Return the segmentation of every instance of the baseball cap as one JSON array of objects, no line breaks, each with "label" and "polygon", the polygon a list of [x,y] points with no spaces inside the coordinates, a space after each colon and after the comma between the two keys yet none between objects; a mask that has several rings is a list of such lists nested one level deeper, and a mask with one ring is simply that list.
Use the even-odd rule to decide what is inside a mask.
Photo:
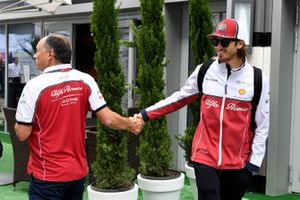
[{"label": "baseball cap", "polygon": [[208,35],[208,37],[212,38],[214,37],[223,38],[233,39],[244,40],[242,41],[246,42],[246,33],[244,27],[239,24],[235,19],[227,18],[218,23],[214,32],[213,33]]}]

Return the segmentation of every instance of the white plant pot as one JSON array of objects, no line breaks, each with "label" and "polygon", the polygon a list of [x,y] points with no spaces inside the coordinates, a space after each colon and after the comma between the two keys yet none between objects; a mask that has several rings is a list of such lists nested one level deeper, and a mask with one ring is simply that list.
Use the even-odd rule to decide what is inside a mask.
[{"label": "white plant pot", "polygon": [[139,188],[142,190],[143,200],[179,200],[180,198],[180,192],[184,185],[184,175],[182,172],[179,177],[173,179],[161,180],[156,180],[144,178],[139,173],[137,177]]},{"label": "white plant pot", "polygon": [[137,200],[138,198],[138,188],[137,184],[134,184],[134,187],[131,189],[126,191],[118,192],[103,192],[97,191],[92,189],[91,185],[90,185],[87,187],[88,197],[89,200]]},{"label": "white plant pot", "polygon": [[196,179],[195,175],[194,168],[190,166],[186,163],[185,165],[185,169],[186,175],[189,179],[193,195],[194,199],[194,200],[198,200],[198,194],[197,190]]}]

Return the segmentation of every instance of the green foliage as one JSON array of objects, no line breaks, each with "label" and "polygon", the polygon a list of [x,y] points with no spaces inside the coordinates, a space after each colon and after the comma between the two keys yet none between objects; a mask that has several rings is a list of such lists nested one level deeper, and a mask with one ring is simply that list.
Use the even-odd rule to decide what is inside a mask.
[{"label": "green foliage", "polygon": [[[138,55],[138,76],[139,88],[138,92],[140,95],[139,108],[142,109],[151,105],[164,98],[163,92],[165,84],[163,78],[164,68],[166,64],[164,61],[165,57],[165,51],[166,45],[164,31],[164,18],[162,14],[164,2],[163,0],[140,0],[140,11],[142,23],[141,27],[133,27],[133,30],[136,37],[136,43]],[[144,126],[143,133],[140,140],[140,146],[138,150],[138,154],[140,159],[140,170],[143,175],[154,176],[166,176],[172,159],[171,146],[171,141],[167,131],[167,124],[165,118],[161,118],[154,121],[149,122]]]},{"label": "green foliage", "polygon": [[166,176],[169,169],[171,158],[172,160],[172,155],[170,151],[170,139],[167,130],[167,125],[165,119],[157,119],[159,120],[149,122],[145,125],[143,134],[141,140],[138,153],[139,153],[141,173],[145,175],[158,177],[162,177]]},{"label": "green foliage", "polygon": [[[110,109],[122,115],[121,103],[121,99],[125,92],[125,81],[119,60],[119,39],[120,39],[117,19],[118,11],[114,8],[115,0],[94,0],[94,5],[91,20],[91,28],[96,46],[95,61],[96,68],[99,76],[98,83],[101,92],[105,98]],[[135,175],[134,170],[129,167],[127,153],[127,134],[107,128],[100,124],[99,123],[97,132],[96,155],[96,159],[92,166],[96,182],[96,188],[109,189],[122,188],[132,184]]]},{"label": "green foliage", "polygon": [[190,27],[190,37],[192,49],[194,55],[195,65],[197,65],[201,63],[206,61],[213,56],[214,50],[210,39],[206,36],[209,34],[213,31],[212,18],[208,3],[208,0],[189,0],[189,5]]},{"label": "green foliage", "polygon": [[193,138],[196,128],[196,126],[190,126],[186,128],[185,133],[184,135],[177,135],[176,137],[177,141],[178,139],[179,145],[185,152],[185,160],[188,161],[190,160],[191,154],[192,144]]},{"label": "green foliage", "polygon": [[[208,0],[189,0],[189,5],[190,27],[190,37],[191,43],[194,59],[195,67],[200,64],[209,60],[213,56],[214,50],[210,39],[206,36],[213,31],[212,18],[208,3]],[[189,126],[185,132],[185,135],[176,137],[178,138],[180,146],[184,145],[183,149],[185,150],[185,157],[187,161],[190,159],[192,142],[195,130],[200,118],[199,117],[199,100],[197,100],[188,106],[193,116],[193,122],[190,128]]]}]

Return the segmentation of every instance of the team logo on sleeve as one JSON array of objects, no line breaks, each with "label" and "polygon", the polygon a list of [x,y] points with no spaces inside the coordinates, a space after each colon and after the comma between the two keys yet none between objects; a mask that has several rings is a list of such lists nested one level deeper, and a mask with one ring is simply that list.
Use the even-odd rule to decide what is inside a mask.
[{"label": "team logo on sleeve", "polygon": [[269,99],[265,99],[265,103],[268,104],[269,103]]},{"label": "team logo on sleeve", "polygon": [[24,104],[26,104],[26,101],[25,96],[26,95],[22,94],[19,100],[19,103]]},{"label": "team logo on sleeve", "polygon": [[98,91],[97,94],[100,100],[104,99],[103,95],[99,92],[101,91]]}]

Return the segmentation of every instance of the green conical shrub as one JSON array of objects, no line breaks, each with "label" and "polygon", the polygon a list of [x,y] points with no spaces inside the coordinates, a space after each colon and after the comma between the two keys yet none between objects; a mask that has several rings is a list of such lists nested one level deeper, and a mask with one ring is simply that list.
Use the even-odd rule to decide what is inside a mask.
[{"label": "green conical shrub", "polygon": [[[98,75],[98,84],[101,92],[105,98],[109,108],[122,115],[121,103],[121,99],[125,92],[125,86],[124,77],[119,60],[119,40],[120,40],[117,17],[118,11],[115,7],[115,0],[93,0],[94,5],[91,20],[91,31],[93,35],[96,46],[95,63]],[[110,129],[98,123],[98,125],[96,144],[96,159],[92,167],[97,188],[106,189],[124,188],[132,184],[135,177],[135,171],[129,167],[127,152],[127,133],[124,133]]]},{"label": "green conical shrub", "polygon": [[[164,17],[162,14],[164,4],[164,0],[140,0],[140,4],[141,26],[133,28],[136,38],[136,44],[138,55],[138,79],[137,79],[139,87],[138,93],[140,94],[139,108],[142,109],[154,104],[155,103],[164,98],[163,92],[165,85],[163,78],[165,63],[165,52],[166,46],[164,28]],[[140,159],[140,172],[144,175],[161,177],[163,176],[167,176],[170,165],[172,159],[171,144],[170,136],[168,135],[167,128],[166,118],[159,118],[159,119],[146,123],[143,130],[143,133],[140,138],[140,145],[138,150],[138,154]]]}]

